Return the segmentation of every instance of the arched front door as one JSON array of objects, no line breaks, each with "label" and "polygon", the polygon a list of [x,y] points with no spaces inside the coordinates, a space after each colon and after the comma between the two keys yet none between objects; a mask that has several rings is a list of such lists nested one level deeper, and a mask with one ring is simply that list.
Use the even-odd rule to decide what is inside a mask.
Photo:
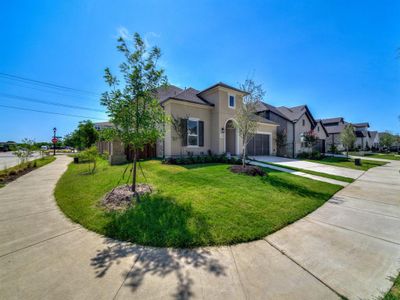
[{"label": "arched front door", "polygon": [[232,120],[229,120],[226,124],[225,130],[226,134],[225,136],[226,138],[226,153],[231,153],[229,154],[234,155],[237,153],[236,148],[236,128],[235,128]]}]

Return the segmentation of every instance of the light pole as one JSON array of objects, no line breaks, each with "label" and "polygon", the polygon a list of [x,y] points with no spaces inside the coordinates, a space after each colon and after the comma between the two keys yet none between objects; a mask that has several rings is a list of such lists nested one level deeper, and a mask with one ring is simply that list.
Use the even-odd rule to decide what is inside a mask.
[{"label": "light pole", "polygon": [[55,126],[53,129],[53,140],[52,138],[53,146],[53,154],[55,157],[56,147],[57,140],[56,137],[56,133],[57,129]]}]

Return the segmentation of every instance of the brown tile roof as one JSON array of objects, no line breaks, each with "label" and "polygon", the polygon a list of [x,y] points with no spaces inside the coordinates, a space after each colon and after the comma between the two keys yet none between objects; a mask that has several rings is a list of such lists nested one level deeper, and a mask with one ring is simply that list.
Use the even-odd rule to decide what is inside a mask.
[{"label": "brown tile roof", "polygon": [[361,123],[353,123],[352,125],[357,128],[366,127],[370,127],[368,122],[363,122]]},{"label": "brown tile roof", "polygon": [[274,106],[260,101],[259,100],[256,104],[256,107],[257,113],[264,111],[270,111],[283,118],[290,121],[287,117]]},{"label": "brown tile roof", "polygon": [[280,112],[284,114],[289,120],[293,121],[297,121],[307,110],[306,105],[301,105],[299,106],[298,106],[290,108],[284,106],[278,107],[277,108]]},{"label": "brown tile roof", "polygon": [[210,106],[215,106],[204,99],[199,95],[199,91],[193,88],[181,89],[172,85],[165,87],[160,87],[157,91],[156,96],[162,105],[165,102],[170,99],[175,100]]}]

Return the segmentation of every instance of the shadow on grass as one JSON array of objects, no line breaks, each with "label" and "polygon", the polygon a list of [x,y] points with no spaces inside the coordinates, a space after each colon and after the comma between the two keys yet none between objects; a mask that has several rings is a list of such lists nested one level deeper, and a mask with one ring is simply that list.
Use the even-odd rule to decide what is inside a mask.
[{"label": "shadow on grass", "polygon": [[214,166],[221,165],[223,165],[223,163],[195,163],[197,164],[179,165],[186,169],[195,169]]},{"label": "shadow on grass", "polygon": [[[130,271],[122,275],[125,279],[124,286],[129,287],[132,292],[136,292],[146,276],[154,278],[160,282],[160,288],[162,288],[162,279],[169,275],[175,279],[167,279],[169,287],[171,283],[176,284],[175,292],[172,296],[176,299],[187,299],[193,296],[192,287],[195,283],[190,273],[192,269],[199,269],[215,276],[225,276],[225,266],[221,265],[218,260],[212,257],[210,252],[204,249],[181,249],[148,247],[136,245],[124,242],[117,242],[111,239],[105,239],[105,248],[97,251],[96,255],[91,260],[91,265],[95,270],[97,277],[103,277],[115,265],[125,258],[131,258],[134,266]],[[201,243],[201,239],[210,239],[207,223],[205,219],[194,213],[190,205],[184,205],[178,204],[172,199],[156,195],[151,197],[144,197],[142,203],[125,212],[113,214],[111,223],[107,228],[107,234],[122,239],[128,239],[142,244],[159,245],[192,246]]]},{"label": "shadow on grass", "polygon": [[142,197],[141,203],[123,212],[110,213],[111,220],[106,227],[106,235],[115,238],[152,246],[192,247],[203,244],[206,242],[211,243],[212,239],[206,219],[199,213],[194,212],[190,203],[184,204],[177,203],[173,198],[165,197],[156,195]]},{"label": "shadow on grass", "polygon": [[[331,192],[323,192],[324,188],[319,191],[315,191],[301,185],[297,184],[291,183],[284,178],[282,178],[274,176],[266,176],[261,178],[261,182],[267,183],[280,190],[284,192],[285,192],[289,191],[297,194],[301,196],[320,199],[327,200],[331,198],[332,194]],[[270,172],[268,173],[272,173],[274,172]]]}]

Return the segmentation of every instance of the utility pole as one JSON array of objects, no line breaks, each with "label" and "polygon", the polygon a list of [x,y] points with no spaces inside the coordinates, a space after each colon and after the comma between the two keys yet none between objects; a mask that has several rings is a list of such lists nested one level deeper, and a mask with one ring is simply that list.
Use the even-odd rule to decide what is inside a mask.
[{"label": "utility pole", "polygon": [[55,157],[56,148],[56,144],[58,140],[57,141],[56,134],[57,129],[55,126],[53,129],[53,140],[52,138],[53,146],[53,154]]}]

